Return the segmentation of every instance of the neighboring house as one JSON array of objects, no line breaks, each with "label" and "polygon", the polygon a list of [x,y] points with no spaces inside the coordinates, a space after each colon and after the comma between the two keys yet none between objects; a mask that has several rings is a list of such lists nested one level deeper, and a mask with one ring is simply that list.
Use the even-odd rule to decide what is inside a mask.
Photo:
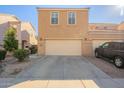
[{"label": "neighboring house", "polygon": [[124,31],[124,22],[121,22],[120,24],[106,23],[90,23],[89,26],[89,31],[114,31],[112,30],[120,31]]},{"label": "neighboring house", "polygon": [[89,31],[106,31],[117,30],[118,28],[118,24],[108,23],[90,23],[89,26]]},{"label": "neighboring house", "polygon": [[18,40],[19,44],[19,48],[25,48],[25,46],[36,45],[37,43],[37,39],[35,37],[36,35],[34,27],[30,24],[32,23],[25,22],[21,22],[16,16],[7,14],[0,14],[0,47],[3,48],[3,44],[4,34],[6,30],[10,27],[14,27],[15,28],[17,32],[16,35],[16,39]]},{"label": "neighboring house", "polygon": [[32,45],[37,45],[36,31],[35,29],[30,22],[21,22],[21,32],[22,44],[22,48],[30,47]]},{"label": "neighboring house", "polygon": [[4,35],[5,31],[10,27],[14,27],[16,30],[17,31],[16,38],[17,39],[19,43],[19,47],[21,48],[21,37],[20,33],[21,35],[20,31],[21,33],[20,28],[21,26],[20,21],[16,16],[7,14],[0,14],[0,43],[1,49],[3,47],[3,43]]},{"label": "neighboring house", "polygon": [[94,52],[95,48],[106,42],[110,41],[114,41],[119,42],[120,41],[124,41],[124,23],[117,24],[109,23],[91,23],[93,24],[89,24],[89,30],[87,34],[87,38],[92,40],[92,44],[93,50]]},{"label": "neighboring house", "polygon": [[69,8],[38,8],[38,28],[39,32],[38,37],[38,54],[41,55],[74,55],[93,56],[94,54],[94,49],[99,46],[105,42],[110,41],[123,41],[124,39],[124,23],[118,24],[103,23],[91,24],[88,23],[88,8],[73,8],[75,9]]}]

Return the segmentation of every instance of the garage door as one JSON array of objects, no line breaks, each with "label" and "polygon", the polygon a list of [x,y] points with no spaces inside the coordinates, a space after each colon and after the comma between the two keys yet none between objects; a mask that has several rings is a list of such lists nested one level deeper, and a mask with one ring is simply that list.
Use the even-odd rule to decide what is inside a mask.
[{"label": "garage door", "polygon": [[81,40],[46,40],[45,45],[46,49],[45,47],[45,51],[46,55],[81,55]]}]

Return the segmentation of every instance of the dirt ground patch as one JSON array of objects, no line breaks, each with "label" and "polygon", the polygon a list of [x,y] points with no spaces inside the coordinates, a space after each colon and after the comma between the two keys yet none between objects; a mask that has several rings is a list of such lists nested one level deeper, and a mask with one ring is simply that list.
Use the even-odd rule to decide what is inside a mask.
[{"label": "dirt ground patch", "polygon": [[34,58],[32,58],[28,59],[23,62],[18,62],[15,58],[11,57],[8,57],[3,61],[4,65],[3,70],[0,74],[0,78],[9,78],[7,77],[12,78],[16,77],[17,74],[21,72],[21,71],[25,69],[29,66],[30,66],[36,62],[32,61]]},{"label": "dirt ground patch", "polygon": [[31,65],[31,62],[16,62],[12,64],[7,64],[4,68],[4,70],[1,74],[0,76],[1,78],[14,77],[20,72],[24,69],[30,65]]},{"label": "dirt ground patch", "polygon": [[111,63],[108,59],[100,58],[90,57],[86,57],[87,59],[88,60],[93,64],[103,71],[104,72],[113,78],[124,78],[124,69],[120,69],[115,67],[114,64]]}]

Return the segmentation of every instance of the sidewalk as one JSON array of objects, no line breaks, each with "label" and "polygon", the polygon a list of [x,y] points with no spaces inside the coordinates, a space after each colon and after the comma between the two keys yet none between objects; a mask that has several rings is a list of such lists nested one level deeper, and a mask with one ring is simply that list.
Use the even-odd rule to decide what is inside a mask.
[{"label": "sidewalk", "polygon": [[19,84],[9,87],[12,88],[98,88],[98,87],[95,83],[94,81],[90,80],[36,80],[32,81],[28,80],[28,81],[23,82]]},{"label": "sidewalk", "polygon": [[33,80],[20,80],[23,82],[18,82],[17,84],[17,82],[10,86],[10,88],[124,88],[124,79],[102,79],[86,80],[42,80],[36,79],[38,80],[34,79],[36,80],[31,79]]}]

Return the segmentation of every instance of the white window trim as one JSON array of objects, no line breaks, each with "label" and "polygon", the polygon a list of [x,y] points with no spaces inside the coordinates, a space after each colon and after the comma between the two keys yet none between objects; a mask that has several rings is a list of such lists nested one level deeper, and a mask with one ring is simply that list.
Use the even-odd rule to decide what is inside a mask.
[{"label": "white window trim", "polygon": [[[76,12],[71,11],[68,11],[67,14],[67,25],[76,25],[77,23],[77,16]],[[69,24],[69,19],[68,21],[69,15],[70,12],[76,13],[75,14],[75,24]]]},{"label": "white window trim", "polygon": [[[60,16],[59,11],[51,11],[50,14],[50,25],[59,25],[59,14]],[[52,24],[52,19],[51,21],[52,17],[52,13],[54,12],[58,12],[58,24]]]}]

